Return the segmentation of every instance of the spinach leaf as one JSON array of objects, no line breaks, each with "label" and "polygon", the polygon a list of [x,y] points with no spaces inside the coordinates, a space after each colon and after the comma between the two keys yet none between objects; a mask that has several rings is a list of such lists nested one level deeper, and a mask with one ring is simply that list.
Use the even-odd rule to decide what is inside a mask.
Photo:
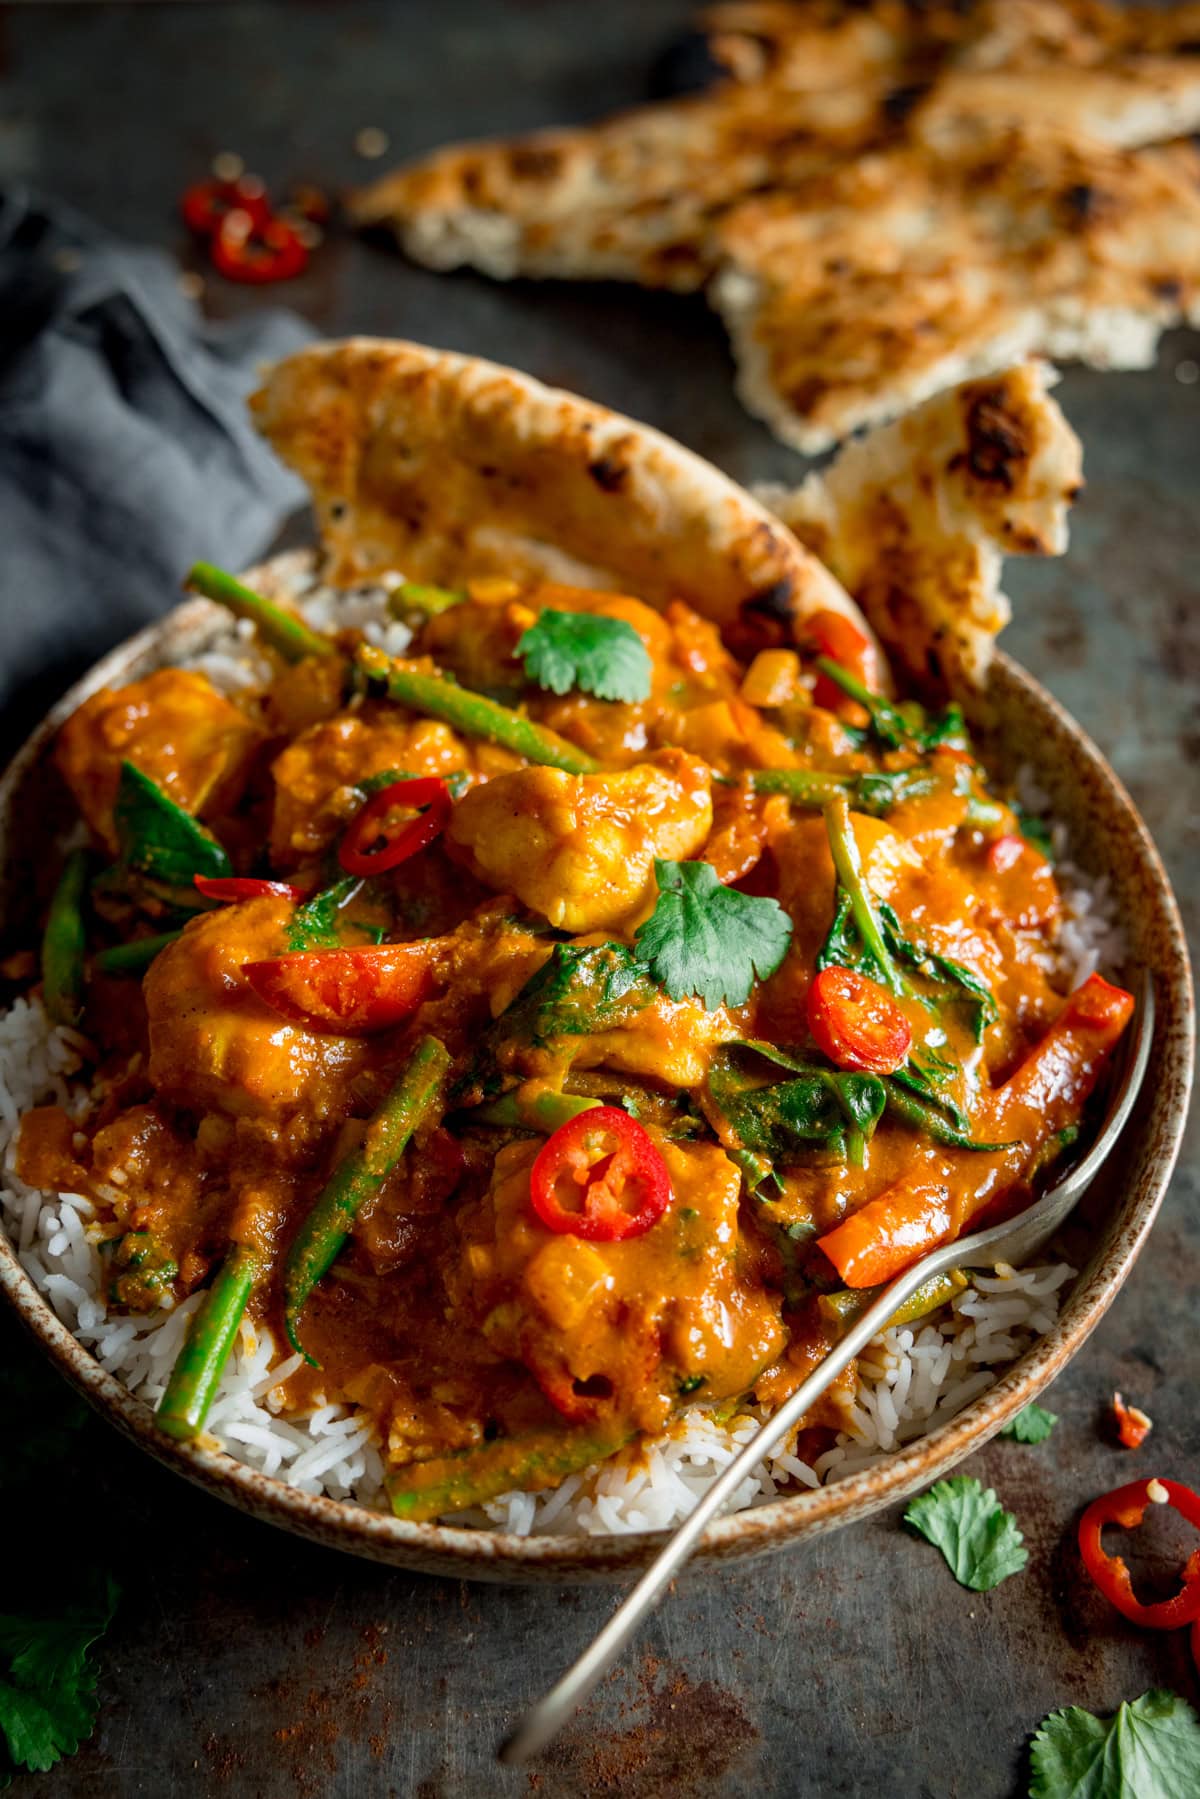
[{"label": "spinach leaf", "polygon": [[292,953],[340,947],[345,943],[347,929],[357,933],[356,942],[380,943],[384,936],[383,927],[363,924],[343,916],[346,908],[364,886],[362,876],[347,876],[317,893],[294,911],[288,927],[288,948]]},{"label": "spinach leaf", "polygon": [[[779,1184],[775,1169],[816,1148],[840,1160],[861,1161],[863,1147],[873,1134],[886,1104],[886,1089],[876,1076],[842,1072],[795,1060],[769,1046],[753,1042],[729,1046],[714,1058],[706,1083],[706,1095],[722,1129],[717,1133],[737,1155],[753,1191],[758,1191],[771,1177]],[[765,1084],[744,1063],[747,1049],[789,1067],[795,1079]]]},{"label": "spinach leaf", "polygon": [[194,876],[221,877],[233,873],[229,857],[219,842],[128,759],[121,764],[114,818],[119,848],[118,869],[122,875],[135,875],[187,898],[198,909],[193,883]]},{"label": "spinach leaf", "polygon": [[556,1038],[589,1035],[618,1027],[653,1002],[659,992],[633,951],[614,942],[588,947],[558,942],[547,959],[484,1034],[474,1059],[451,1091],[451,1103],[476,1103],[497,1093],[522,1051],[546,1049]]},{"label": "spinach leaf", "polygon": [[[884,901],[873,902],[883,942],[896,965],[922,975],[931,990],[916,994],[934,1014],[946,1003],[965,1007],[975,1041],[981,1042],[986,1028],[1000,1016],[990,988],[975,972],[960,963],[906,937],[895,910]],[[839,884],[833,922],[815,962],[818,969],[833,965],[850,968],[890,988],[889,971],[864,943],[855,915],[852,895]]]}]

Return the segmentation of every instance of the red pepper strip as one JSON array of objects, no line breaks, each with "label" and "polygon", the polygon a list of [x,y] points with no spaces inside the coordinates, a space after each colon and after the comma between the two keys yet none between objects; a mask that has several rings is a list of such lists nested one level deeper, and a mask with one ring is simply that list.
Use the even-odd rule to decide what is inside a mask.
[{"label": "red pepper strip", "polygon": [[180,203],[181,212],[187,226],[200,237],[213,237],[231,211],[244,212],[256,226],[264,226],[271,217],[265,186],[259,177],[244,175],[233,181],[210,179],[194,184],[185,190]]},{"label": "red pepper strip", "polygon": [[1114,1391],[1112,1403],[1118,1439],[1123,1447],[1132,1450],[1139,1448],[1151,1430],[1152,1423],[1149,1417],[1137,1407],[1126,1405],[1120,1392]]},{"label": "red pepper strip", "polygon": [[[366,876],[389,870],[431,844],[443,831],[451,813],[451,798],[446,782],[435,776],[396,781],[370,797],[346,831],[339,849],[339,860],[343,869],[351,875]],[[426,808],[376,850],[368,847],[380,834],[383,820],[396,807],[411,809]]]},{"label": "red pepper strip", "polygon": [[1153,1482],[1142,1479],[1121,1487],[1094,1500],[1086,1509],[1079,1523],[1078,1541],[1085,1566],[1096,1586],[1127,1619],[1143,1628],[1168,1630],[1183,1627],[1200,1618],[1200,1549],[1195,1550],[1184,1566],[1182,1588],[1173,1598],[1146,1605],[1137,1600],[1126,1563],[1120,1556],[1109,1556],[1102,1547],[1101,1532],[1105,1524],[1115,1523],[1129,1530],[1140,1525],[1152,1500],[1148,1489],[1153,1484],[1165,1492],[1166,1502],[1200,1530],[1200,1494],[1175,1481],[1163,1479]]},{"label": "red pepper strip", "polygon": [[260,897],[285,897],[295,902],[302,901],[305,891],[291,884],[261,879],[230,877],[205,877],[197,874],[194,879],[195,888],[204,898],[221,903],[232,903]]},{"label": "red pepper strip", "polygon": [[893,1073],[905,1063],[912,1045],[912,1027],[902,1010],[880,984],[852,970],[832,965],[818,972],[808,991],[807,1008],[809,1028],[820,1050],[841,1069],[882,1075]]},{"label": "red pepper strip", "polygon": [[1092,1092],[1108,1056],[1128,1024],[1136,1004],[1130,994],[1093,973],[1068,999],[1044,1036],[996,1095],[997,1115],[1005,1127],[1015,1111],[1044,1121],[1047,1137],[1063,1127]]},{"label": "red pepper strip", "polygon": [[[873,690],[877,682],[874,648],[869,638],[844,614],[830,610],[822,610],[803,620],[802,628],[815,653],[836,661]],[[847,697],[829,676],[819,672],[813,691],[814,702],[824,709],[836,712],[846,704]]]},{"label": "red pepper strip", "polygon": [[[972,1212],[995,1201],[1017,1184],[1037,1147],[1076,1118],[1099,1078],[1107,1058],[1135,1009],[1132,996],[1094,974],[1069,997],[1048,1031],[1006,1083],[994,1092],[985,1127],[988,1139],[1017,1139],[1017,1146],[1002,1154],[984,1155],[976,1151],[948,1152],[951,1167],[963,1165],[955,1156],[970,1155],[977,1197]],[[819,1240],[819,1246],[850,1288],[882,1284],[948,1237],[953,1227],[950,1185],[918,1168],[860,1207]]]},{"label": "red pepper strip", "polygon": [[600,1106],[578,1114],[552,1134],[531,1166],[531,1203],[541,1222],[554,1233],[569,1233],[591,1241],[618,1241],[645,1234],[666,1211],[672,1196],[670,1177],[663,1157],[643,1127],[618,1107]]},{"label": "red pepper strip", "polygon": [[1200,1676],[1200,1619],[1197,1620],[1192,1629],[1191,1638],[1191,1647],[1192,1655],[1198,1676]]},{"label": "red pepper strip", "polygon": [[261,220],[240,208],[228,213],[217,229],[211,243],[211,261],[218,272],[231,281],[255,284],[265,284],[289,279],[301,273],[308,264],[309,251],[294,229],[283,220],[270,216]]},{"label": "red pepper strip", "polygon": [[819,1247],[833,1264],[847,1286],[855,1289],[881,1285],[951,1234],[953,1218],[949,1185],[916,1172],[876,1196],[819,1239]]},{"label": "red pepper strip", "polygon": [[242,972],[255,992],[276,1012],[315,1031],[357,1036],[389,1029],[409,1017],[423,1002],[433,988],[436,940],[418,942],[300,952],[242,965]]}]

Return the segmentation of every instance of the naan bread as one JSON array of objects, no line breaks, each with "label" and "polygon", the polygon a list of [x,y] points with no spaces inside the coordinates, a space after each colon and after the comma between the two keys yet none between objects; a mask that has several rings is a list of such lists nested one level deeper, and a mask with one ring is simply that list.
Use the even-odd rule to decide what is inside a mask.
[{"label": "naan bread", "polygon": [[858,610],[832,575],[770,513],[710,465],[652,429],[490,362],[401,342],[358,339],[305,349],[276,366],[250,404],[258,428],[310,487],[332,583],[346,585],[402,575],[417,581],[457,584],[474,575],[536,576],[631,593],[655,605],[680,598],[720,624],[730,623],[745,605],[765,607],[776,617],[832,608],[863,624]]},{"label": "naan bread", "polygon": [[1031,68],[1039,63],[1085,67],[1133,54],[1193,54],[1200,41],[1200,5],[1126,6],[1099,0],[979,0],[975,6],[929,0],[719,0],[701,12],[698,25],[707,36],[711,60],[731,78],[747,82],[768,79],[801,89],[905,69],[912,80],[928,74],[948,52],[955,65],[978,68]]},{"label": "naan bread", "polygon": [[789,5],[773,0],[733,0],[700,16],[713,60],[730,78],[708,93],[643,107],[590,127],[541,131],[509,140],[450,146],[397,171],[349,198],[350,215],[361,227],[388,227],[414,259],[440,270],[469,264],[495,277],[613,278],[684,291],[703,287],[721,259],[719,228],[725,211],[748,195],[793,186],[913,130],[948,153],[962,130],[996,132],[1045,120],[1119,146],[1161,141],[1200,127],[1200,58],[1180,54],[1200,32],[1164,24],[1150,8],[1123,9],[1077,0],[993,0],[974,9],[904,0],[870,0],[862,6],[831,0]]},{"label": "naan bread", "polygon": [[350,218],[361,227],[388,227],[412,259],[441,270],[469,264],[500,280],[520,276],[633,280],[644,286],[688,291],[704,286],[718,259],[712,226],[723,210],[747,192],[805,178],[838,162],[879,136],[886,125],[887,91],[879,85],[858,84],[830,91],[807,94],[732,85],[707,95],[640,108],[590,128],[539,131],[514,140],[449,146],[349,197]]},{"label": "naan bread", "polygon": [[983,686],[995,636],[1008,621],[1011,609],[998,584],[1005,554],[1059,555],[1066,549],[1068,508],[1083,484],[1081,443],[1048,392],[1057,375],[1045,363],[1029,362],[986,379],[969,382],[929,400],[904,418],[845,446],[828,469],[812,475],[796,490],[762,487],[757,493],[836,576],[858,602],[897,669],[925,690],[961,692]]},{"label": "naan bread", "polygon": [[1044,131],[1014,132],[940,152],[917,143],[866,157],[796,190],[746,201],[725,216],[720,229],[729,260],[710,291],[734,338],[741,398],[786,441],[807,452],[820,452],[861,426],[885,419],[966,378],[995,370],[1036,351],[1125,369],[1151,364],[1160,330],[1183,319],[1200,320],[1200,156],[1190,143],[1124,152]]}]

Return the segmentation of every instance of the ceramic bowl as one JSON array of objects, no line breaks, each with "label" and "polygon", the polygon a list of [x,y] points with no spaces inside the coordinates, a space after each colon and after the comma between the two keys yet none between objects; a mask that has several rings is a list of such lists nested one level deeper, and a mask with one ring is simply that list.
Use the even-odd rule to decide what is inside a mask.
[{"label": "ceramic bowl", "polygon": [[[1186,947],[1170,883],[1144,825],[1117,777],[1085,734],[1030,675],[1001,655],[991,669],[984,742],[989,764],[1004,773],[1027,764],[1070,832],[1073,858],[1091,874],[1108,876],[1128,945],[1128,966],[1152,971],[1158,1008],[1149,1068],[1135,1115],[1086,1203],[1087,1229],[1077,1229],[1070,1247],[1080,1271],[1054,1327],[983,1396],[940,1427],[872,1469],[819,1490],[798,1492],[716,1521],[701,1540],[697,1563],[758,1555],[853,1522],[927,1485],[980,1445],[1046,1386],[1081,1348],[1127,1279],[1156,1216],[1174,1164],[1185,1120],[1193,1057],[1192,991]],[[20,1266],[7,1239],[0,1232],[0,1288],[52,1361],[96,1408],[149,1453],[215,1496],[251,1515],[332,1547],[400,1567],[462,1578],[530,1582],[626,1579],[642,1567],[661,1539],[658,1535],[518,1537],[498,1532],[405,1522],[342,1501],[306,1496],[211,1449],[171,1442],[156,1431],[150,1409],[104,1370],[61,1323]],[[29,903],[34,857],[55,824],[44,754],[62,720],[92,692],[199,654],[228,620],[204,600],[187,603],[110,654],[57,704],[0,781],[0,914],[9,922]],[[247,578],[268,582],[269,568]]]}]

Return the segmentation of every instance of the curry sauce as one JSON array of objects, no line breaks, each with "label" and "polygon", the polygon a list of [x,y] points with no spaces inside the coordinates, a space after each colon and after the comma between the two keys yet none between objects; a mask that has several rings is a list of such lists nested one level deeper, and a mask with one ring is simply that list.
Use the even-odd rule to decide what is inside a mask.
[{"label": "curry sauce", "polygon": [[[364,1410],[402,1490],[418,1464],[459,1470],[419,1517],[473,1503],[486,1491],[553,1484],[571,1464],[663,1427],[686,1404],[779,1403],[834,1338],[837,1292],[870,1288],[979,1217],[1018,1208],[1074,1137],[1128,1014],[1127,997],[1096,978],[1069,997],[1058,942],[1064,911],[1052,865],[989,785],[955,709],[936,716],[885,698],[869,644],[830,656],[818,626],[794,648],[743,623],[730,639],[678,601],[659,613],[630,597],[493,580],[408,606],[415,639],[395,666],[346,632],[319,657],[277,657],[269,685],[223,695],[199,671],[165,670],[88,701],[61,729],[56,760],[91,834],[81,1026],[95,1054],[90,1107],[80,1120],[47,1106],[24,1120],[19,1171],[32,1184],[87,1192],[96,1204],[111,1306],[144,1312],[179,1303],[241,1257],[248,1315],[293,1345],[277,1395],[286,1411],[339,1401]],[[807,1421],[810,1430],[835,1431],[854,1388],[851,1370]],[[415,1056],[433,1043],[431,1084],[419,1105],[404,1086]],[[441,716],[395,696],[428,694]],[[313,1244],[322,1206],[337,1226]]]}]

